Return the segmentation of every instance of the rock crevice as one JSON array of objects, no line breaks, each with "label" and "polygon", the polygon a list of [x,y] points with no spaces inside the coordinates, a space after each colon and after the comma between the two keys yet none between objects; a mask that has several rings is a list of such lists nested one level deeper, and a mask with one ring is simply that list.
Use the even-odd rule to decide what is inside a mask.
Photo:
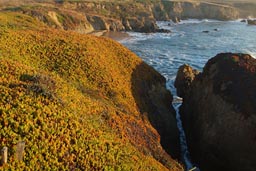
[{"label": "rock crevice", "polygon": [[[237,54],[228,53],[224,54],[220,54],[209,60],[204,68],[202,73],[198,74],[183,97],[183,103],[180,111],[189,146],[194,162],[199,164],[201,170],[206,171],[224,170],[245,171],[252,171],[256,169],[256,160],[255,156],[256,150],[256,143],[255,139],[256,135],[256,109],[255,105],[256,101],[256,93],[255,89],[256,81],[256,60],[249,55],[243,54]],[[181,84],[183,86],[177,86],[178,90],[183,91],[185,86]],[[187,81],[184,78],[183,82]]]}]

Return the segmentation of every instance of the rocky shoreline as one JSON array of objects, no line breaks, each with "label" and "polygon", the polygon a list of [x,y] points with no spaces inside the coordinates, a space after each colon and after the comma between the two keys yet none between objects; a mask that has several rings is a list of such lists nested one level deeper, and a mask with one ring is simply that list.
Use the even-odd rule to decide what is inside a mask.
[{"label": "rocky shoreline", "polygon": [[220,54],[209,60],[205,66],[202,73],[195,72],[190,66],[185,65],[180,67],[175,84],[179,95],[183,97],[183,103],[180,109],[183,124],[186,134],[189,147],[193,161],[199,165],[202,171],[224,171],[228,170],[239,171],[252,171],[256,169],[256,159],[255,161],[256,146],[255,135],[256,129],[255,125],[256,121],[256,110],[255,106],[256,100],[256,93],[255,89],[256,81],[256,60],[249,55],[245,54],[237,54],[228,53],[224,54]]},{"label": "rocky shoreline", "polygon": [[222,20],[231,20],[241,18],[245,18],[249,15],[251,10],[248,8],[248,13],[244,13],[245,7],[241,9],[237,6],[226,4],[226,5],[214,3],[186,1],[161,1],[157,0],[155,1],[139,2],[133,3],[128,1],[126,2],[109,2],[101,1],[103,2],[91,1],[57,1],[50,3],[42,3],[38,2],[27,6],[24,5],[15,7],[6,7],[1,10],[4,11],[14,11],[29,15],[36,18],[54,28],[66,30],[70,30],[81,33],[92,33],[96,31],[131,31],[148,33],[157,32],[170,32],[169,30],[159,29],[155,21],[167,21],[171,20],[174,22],[178,22],[181,20],[191,18],[203,19],[204,18]]}]

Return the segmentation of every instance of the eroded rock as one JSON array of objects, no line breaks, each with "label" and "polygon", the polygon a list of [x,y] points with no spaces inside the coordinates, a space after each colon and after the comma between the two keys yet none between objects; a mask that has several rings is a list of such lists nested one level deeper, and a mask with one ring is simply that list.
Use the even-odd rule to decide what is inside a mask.
[{"label": "eroded rock", "polygon": [[256,20],[251,19],[247,19],[247,23],[250,25],[256,25]]},{"label": "eroded rock", "polygon": [[229,170],[236,171],[251,171],[256,170],[256,105],[256,60],[249,55],[243,54],[224,53],[216,56],[208,61],[202,73],[197,76],[192,83],[190,90],[183,99],[183,104],[181,108],[181,114],[183,123],[192,157],[195,163],[199,164],[201,171],[225,171]]},{"label": "eroded rock", "polygon": [[177,95],[181,97],[182,97],[186,94],[187,94],[191,87],[192,81],[194,80],[195,76],[199,74],[199,71],[198,71],[194,69],[190,66],[186,64],[184,64],[179,68],[176,79],[174,85],[177,89]]}]

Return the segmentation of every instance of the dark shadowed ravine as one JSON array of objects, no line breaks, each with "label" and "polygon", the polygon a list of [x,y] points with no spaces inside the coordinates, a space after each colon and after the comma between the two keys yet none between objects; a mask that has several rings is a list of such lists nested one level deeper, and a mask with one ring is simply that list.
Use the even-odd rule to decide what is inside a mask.
[{"label": "dark shadowed ravine", "polygon": [[178,68],[185,63],[191,65],[192,67],[201,71],[206,62],[212,57],[221,52],[225,52],[248,53],[255,57],[256,55],[256,26],[250,26],[239,21],[224,21],[208,20],[187,20],[177,24],[166,22],[159,22],[158,24],[161,28],[170,29],[173,33],[159,33],[151,34],[135,33],[133,32],[129,33],[131,37],[120,42],[137,54],[147,63],[152,66],[166,78],[167,82],[167,88],[169,88],[174,96],[174,99],[178,99],[173,105],[177,112],[177,117],[181,143],[182,159],[187,168],[186,170],[192,169],[193,171],[194,166],[190,160],[188,147],[186,145],[186,139],[178,111],[178,109],[181,103],[176,95],[176,90],[174,86],[174,82]]},{"label": "dark shadowed ravine", "polygon": [[174,109],[175,107],[176,113],[177,125],[179,130],[180,136],[180,145],[181,151],[182,157],[181,155],[182,161],[185,165],[186,166],[186,170],[200,171],[191,161],[189,150],[187,145],[185,133],[183,128],[181,119],[179,111],[179,107],[180,107],[182,103],[183,102],[179,100],[179,98],[178,97],[176,102],[175,100],[173,103]]}]

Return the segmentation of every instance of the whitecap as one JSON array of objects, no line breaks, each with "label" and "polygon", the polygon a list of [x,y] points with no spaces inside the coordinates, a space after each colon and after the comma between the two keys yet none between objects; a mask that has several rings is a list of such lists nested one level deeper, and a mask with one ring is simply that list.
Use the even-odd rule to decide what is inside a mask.
[{"label": "whitecap", "polygon": [[196,24],[208,22],[223,22],[219,20],[209,19],[188,19],[186,20],[182,20],[177,24]]}]

